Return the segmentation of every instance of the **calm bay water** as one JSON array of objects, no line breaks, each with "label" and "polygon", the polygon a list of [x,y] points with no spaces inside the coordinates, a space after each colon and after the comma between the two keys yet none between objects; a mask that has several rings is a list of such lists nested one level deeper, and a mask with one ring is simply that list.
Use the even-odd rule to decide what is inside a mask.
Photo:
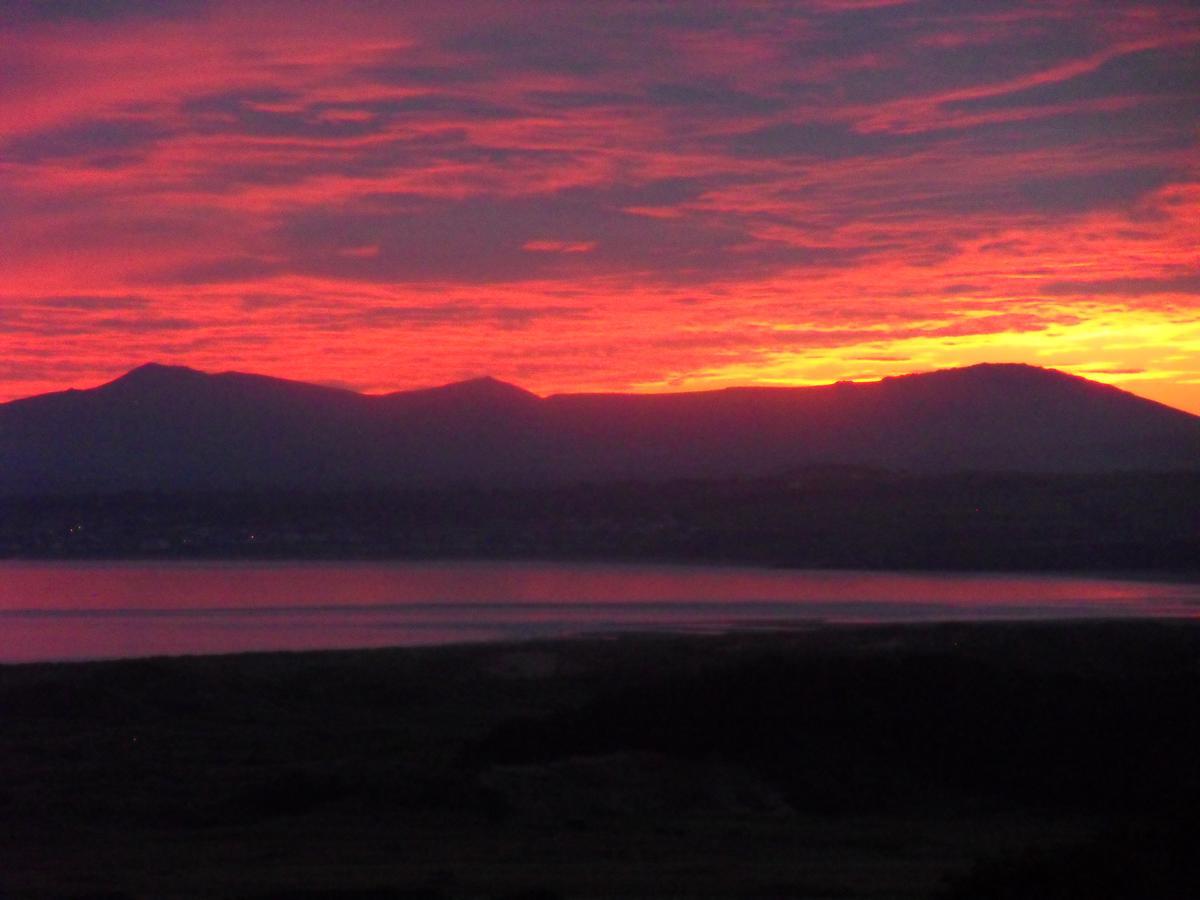
[{"label": "calm bay water", "polygon": [[245,563],[221,562],[0,562],[0,662],[428,644],[654,630],[715,631],[737,628],[782,628],[814,623],[867,623],[963,620],[1200,616],[1200,585],[1055,576],[799,571],[741,568],[521,562]]}]

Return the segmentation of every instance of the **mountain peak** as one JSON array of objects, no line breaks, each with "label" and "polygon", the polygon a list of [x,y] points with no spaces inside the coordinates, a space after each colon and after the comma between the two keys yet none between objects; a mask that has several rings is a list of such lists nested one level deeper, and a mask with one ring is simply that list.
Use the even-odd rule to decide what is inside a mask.
[{"label": "mountain peak", "polygon": [[1004,378],[1034,378],[1059,379],[1070,376],[1061,371],[1024,363],[994,362],[984,362],[962,367],[956,367],[917,372],[900,375],[886,376],[881,380],[890,382],[914,379],[921,380],[933,378],[948,378],[978,380],[988,380]]},{"label": "mountain peak", "polygon": [[[916,385],[924,385],[926,389],[966,392],[999,392],[1018,396],[1027,392],[1077,395],[1081,393],[1134,396],[1109,385],[1056,369],[1023,363],[1004,363],[986,362],[967,366],[885,377],[881,382],[894,386],[905,385],[916,389]],[[1136,398],[1145,404],[1153,401]]]},{"label": "mountain peak", "polygon": [[518,386],[501,380],[489,375],[485,375],[440,386],[422,393],[435,393],[445,396],[451,396],[487,402],[494,402],[518,400],[525,401],[538,399],[537,395]]},{"label": "mountain peak", "polygon": [[517,386],[488,375],[484,375],[456,382],[452,382],[446,387],[467,387],[480,390],[514,390],[525,391]]},{"label": "mountain peak", "polygon": [[947,372],[958,372],[962,377],[1011,378],[1034,378],[1046,380],[1054,380],[1075,379],[1070,374],[1059,370],[1026,363],[1008,362],[983,362],[968,366],[943,370]]},{"label": "mountain peak", "polygon": [[211,377],[202,372],[185,366],[170,365],[154,362],[149,362],[135,368],[111,382],[106,387],[119,385],[142,386],[162,385],[167,386],[196,382]]}]

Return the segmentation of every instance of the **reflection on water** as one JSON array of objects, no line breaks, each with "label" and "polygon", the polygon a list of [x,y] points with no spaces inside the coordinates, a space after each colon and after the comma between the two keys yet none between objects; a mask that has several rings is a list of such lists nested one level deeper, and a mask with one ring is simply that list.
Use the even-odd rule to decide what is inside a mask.
[{"label": "reflection on water", "polygon": [[1054,576],[889,573],[521,562],[305,563],[156,562],[50,563],[0,562],[0,662],[293,649],[340,648],[547,637],[593,632],[787,627],[816,622],[837,623],[1095,617],[1193,617],[1200,613],[1200,585]]}]

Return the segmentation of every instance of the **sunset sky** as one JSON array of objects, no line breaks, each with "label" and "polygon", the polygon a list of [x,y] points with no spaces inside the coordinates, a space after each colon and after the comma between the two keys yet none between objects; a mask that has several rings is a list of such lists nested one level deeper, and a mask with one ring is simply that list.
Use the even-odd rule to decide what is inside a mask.
[{"label": "sunset sky", "polygon": [[146,360],[249,371],[383,392],[491,374],[541,393],[587,390],[687,390],[736,384],[814,384],[1000,360],[1056,367],[1200,413],[1200,9],[1193,3],[822,0],[804,3],[513,2],[191,2],[187,0],[3,1],[0,19],[0,400],[105,381]]}]

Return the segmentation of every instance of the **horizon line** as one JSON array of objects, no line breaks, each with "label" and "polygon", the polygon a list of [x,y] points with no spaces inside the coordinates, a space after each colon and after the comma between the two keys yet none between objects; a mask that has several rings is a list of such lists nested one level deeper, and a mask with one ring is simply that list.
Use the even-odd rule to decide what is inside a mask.
[{"label": "horizon line", "polygon": [[489,374],[480,375],[443,383],[370,392],[344,383],[334,383],[234,369],[210,371],[179,363],[167,363],[151,360],[136,365],[107,380],[84,387],[71,386],[0,401],[0,406],[55,394],[91,392],[115,384],[144,371],[163,370],[184,372],[209,378],[237,376],[322,388],[363,397],[387,397],[403,394],[442,390],[459,386],[488,382],[543,400],[557,397],[580,396],[667,396],[715,393],[744,390],[791,390],[832,387],[843,385],[868,385],[909,378],[990,368],[1021,369],[1050,373],[1121,392],[1165,408],[1198,418],[1199,413],[1148,397],[1123,387],[1077,374],[1068,370],[1021,361],[984,361],[965,365],[919,370],[870,378],[815,382],[725,384],[712,387],[690,387],[678,390],[650,389],[559,391],[540,394],[521,385]]}]

